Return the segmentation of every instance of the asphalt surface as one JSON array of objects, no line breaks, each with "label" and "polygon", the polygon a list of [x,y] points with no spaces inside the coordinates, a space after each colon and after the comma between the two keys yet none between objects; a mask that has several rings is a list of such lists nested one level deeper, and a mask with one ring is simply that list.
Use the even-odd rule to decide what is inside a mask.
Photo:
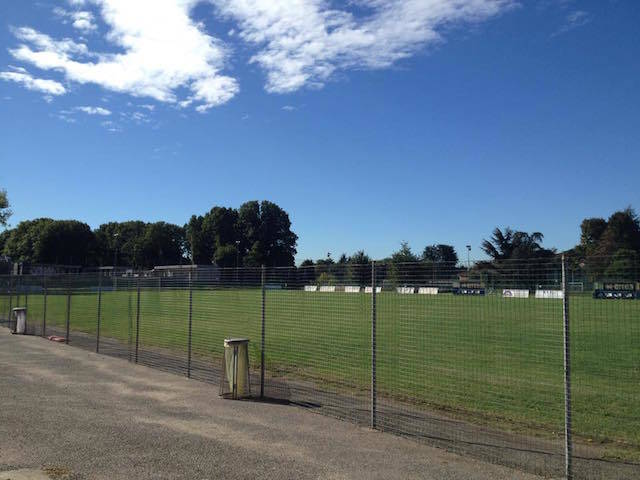
[{"label": "asphalt surface", "polygon": [[542,477],[464,457],[406,439],[370,430],[284,404],[224,400],[218,397],[215,386],[35,337],[13,336],[4,327],[0,329],[0,471],[47,468],[67,472],[70,479],[330,479],[537,479]]}]

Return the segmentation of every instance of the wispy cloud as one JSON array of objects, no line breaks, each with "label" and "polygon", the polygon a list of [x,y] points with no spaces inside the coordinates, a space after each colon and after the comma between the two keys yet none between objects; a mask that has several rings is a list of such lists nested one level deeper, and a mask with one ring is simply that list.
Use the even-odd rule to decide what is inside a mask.
[{"label": "wispy cloud", "polygon": [[117,133],[123,131],[122,127],[113,121],[109,120],[101,122],[101,126],[105,128],[108,132],[113,133]]},{"label": "wispy cloud", "polygon": [[270,92],[292,92],[305,86],[320,87],[339,70],[352,69],[375,69],[386,68],[428,46],[442,41],[440,30],[453,24],[481,21],[498,14],[514,4],[509,0],[360,0],[354,2],[359,9],[370,14],[357,16],[353,11],[332,9],[329,2],[314,0],[298,0],[294,3],[269,0],[210,0],[215,4],[223,17],[233,20],[238,24],[239,37],[259,50],[251,57],[251,62],[260,65],[267,74],[266,90]]},{"label": "wispy cloud", "polygon": [[80,106],[75,108],[75,110],[91,115],[108,116],[112,114],[111,111],[102,107],[88,106]]},{"label": "wispy cloud", "polygon": [[290,105],[286,105],[282,107],[282,110],[291,112],[297,110],[297,107]]},{"label": "wispy cloud", "polygon": [[7,81],[18,83],[29,90],[35,91],[47,94],[49,96],[54,96],[63,95],[66,91],[65,86],[55,80],[36,78],[34,77],[24,69],[20,69],[17,71],[6,71],[0,72],[0,79]]},{"label": "wispy cloud", "polygon": [[565,22],[557,31],[552,34],[552,37],[566,33],[570,31],[588,24],[592,21],[592,17],[590,13],[582,10],[576,10],[569,13],[566,17]]}]

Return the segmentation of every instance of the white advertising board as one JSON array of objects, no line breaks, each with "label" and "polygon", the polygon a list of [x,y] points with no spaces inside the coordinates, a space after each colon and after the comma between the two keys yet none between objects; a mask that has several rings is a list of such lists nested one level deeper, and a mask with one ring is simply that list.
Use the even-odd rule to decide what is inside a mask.
[{"label": "white advertising board", "polygon": [[529,290],[515,289],[503,289],[503,295],[501,295],[505,298],[529,298]]},{"label": "white advertising board", "polygon": [[362,289],[358,286],[346,286],[345,285],[344,290],[346,293],[359,293],[361,290]]},{"label": "white advertising board", "polygon": [[418,290],[418,294],[429,295],[437,295],[439,291],[438,287],[420,287]]},{"label": "white advertising board", "polygon": [[307,292],[316,292],[318,288],[317,285],[308,285],[304,287],[304,291]]},{"label": "white advertising board", "polygon": [[[365,287],[365,293],[371,294],[372,292],[373,294],[373,287],[369,286]],[[381,293],[382,289],[382,287],[376,287],[376,293]]]},{"label": "white advertising board", "polygon": [[320,286],[319,291],[322,292],[334,292],[336,291],[336,287],[334,286]]},{"label": "white advertising board", "polygon": [[415,288],[411,287],[397,287],[397,289],[396,289],[399,294],[414,294],[415,292]]},{"label": "white advertising board", "polygon": [[540,299],[562,299],[564,298],[562,290],[536,290],[535,294],[535,298]]}]

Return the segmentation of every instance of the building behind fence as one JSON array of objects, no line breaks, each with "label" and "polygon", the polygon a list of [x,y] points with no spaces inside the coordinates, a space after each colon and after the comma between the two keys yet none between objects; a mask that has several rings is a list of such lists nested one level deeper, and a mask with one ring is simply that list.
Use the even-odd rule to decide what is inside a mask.
[{"label": "building behind fence", "polygon": [[411,264],[327,265],[298,268],[161,268],[151,272],[47,274],[0,277],[0,317],[9,324],[13,307],[27,307],[29,328],[34,335],[60,335],[70,344],[214,383],[220,382],[223,341],[226,337],[250,337],[251,382],[253,395],[287,401],[364,426],[408,436],[453,451],[547,475],[564,475],[580,478],[640,478],[640,303],[638,266],[630,263],[611,267],[611,258],[575,262],[552,259],[481,264],[469,269],[443,264]]}]

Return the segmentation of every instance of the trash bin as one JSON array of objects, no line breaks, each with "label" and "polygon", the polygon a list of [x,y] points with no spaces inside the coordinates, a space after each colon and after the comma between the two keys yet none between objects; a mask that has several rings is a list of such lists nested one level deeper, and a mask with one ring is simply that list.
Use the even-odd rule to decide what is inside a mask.
[{"label": "trash bin", "polygon": [[17,307],[12,309],[14,328],[13,333],[18,334],[27,334],[27,309],[24,307]]},{"label": "trash bin", "polygon": [[227,398],[237,399],[250,396],[250,384],[248,347],[249,339],[245,338],[231,338],[224,340],[223,371],[220,389],[220,395]]}]

